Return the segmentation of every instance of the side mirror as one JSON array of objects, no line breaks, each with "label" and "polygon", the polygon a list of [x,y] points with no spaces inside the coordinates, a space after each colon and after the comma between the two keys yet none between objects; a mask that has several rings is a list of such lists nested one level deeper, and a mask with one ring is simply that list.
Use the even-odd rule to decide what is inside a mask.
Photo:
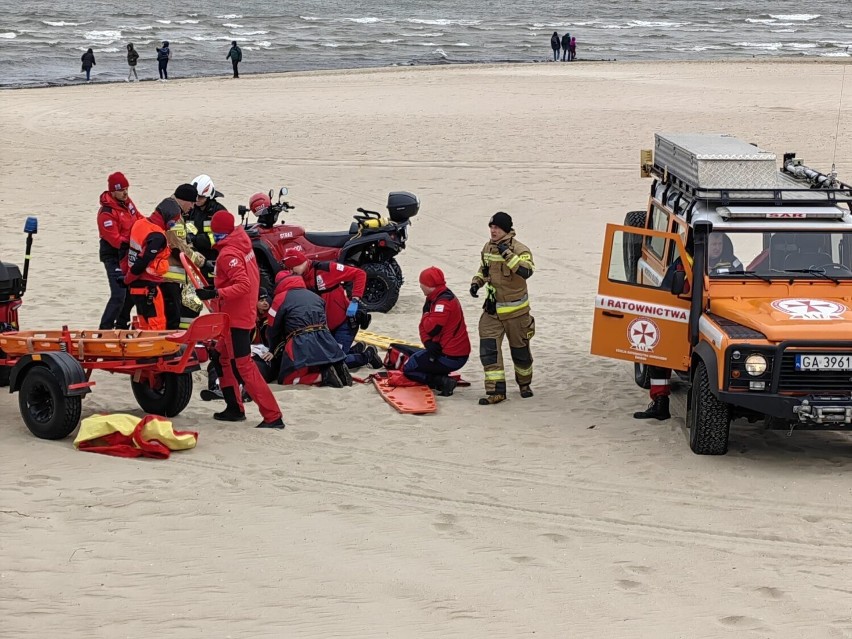
[{"label": "side mirror", "polygon": [[24,233],[31,234],[36,234],[38,231],[38,222],[36,217],[31,216],[26,218],[24,229]]},{"label": "side mirror", "polygon": [[288,193],[289,192],[287,187],[281,187],[279,194],[279,197],[283,197],[287,195]]},{"label": "side mirror", "polygon": [[242,217],[246,216],[248,212],[248,208],[244,205],[238,205],[238,213],[240,217]]},{"label": "side mirror", "polygon": [[683,294],[685,290],[687,281],[686,272],[678,270],[674,272],[672,280],[671,289],[672,294],[679,296]]}]

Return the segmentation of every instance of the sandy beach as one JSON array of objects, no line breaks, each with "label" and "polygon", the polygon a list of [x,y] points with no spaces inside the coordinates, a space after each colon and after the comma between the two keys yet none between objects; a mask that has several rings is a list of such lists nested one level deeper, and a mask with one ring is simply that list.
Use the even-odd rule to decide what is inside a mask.
[{"label": "sandy beach", "polygon": [[[414,339],[422,303],[416,276],[423,267],[438,265],[462,300],[474,344],[480,302],[466,295],[493,212],[507,210],[538,265],[530,286],[536,331],[534,397],[481,408],[482,373],[475,355],[462,372],[473,386],[441,400],[437,415],[399,416],[370,388],[274,388],[288,429],[271,433],[250,428],[261,419],[252,403],[245,424],[221,424],[210,418],[215,406],[194,398],[174,426],[200,431],[198,447],[163,461],[117,459],[75,451],[70,441],[39,441],[22,425],[15,396],[0,391],[0,637],[44,639],[54,637],[365,637],[852,638],[852,435],[839,433],[764,431],[760,424],[735,423],[727,457],[698,457],[689,451],[681,406],[671,421],[642,423],[630,415],[648,402],[627,364],[588,355],[603,227],[646,205],[650,181],[639,179],[639,150],[652,147],[654,132],[727,132],[776,152],[794,151],[810,165],[852,179],[852,64],[757,62],[453,66],[65,87],[1,92],[0,259],[23,265],[25,216],[40,218],[21,318],[24,328],[95,327],[109,293],[97,255],[96,210],[108,174],[119,169],[129,177],[133,201],[147,214],[178,185],[203,172],[211,175],[232,212],[255,191],[289,186],[290,220],[314,230],[344,230],[358,206],[379,209],[392,189],[413,191],[423,202],[400,260],[407,279],[396,309],[374,319],[370,331]],[[96,388],[83,402],[83,417],[99,412],[139,412],[125,376],[95,375]]]}]

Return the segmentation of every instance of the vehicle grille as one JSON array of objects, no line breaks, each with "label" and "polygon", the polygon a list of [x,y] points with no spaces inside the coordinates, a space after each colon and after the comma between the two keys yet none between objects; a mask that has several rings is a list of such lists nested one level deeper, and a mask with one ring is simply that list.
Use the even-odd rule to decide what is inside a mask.
[{"label": "vehicle grille", "polygon": [[[852,388],[852,371],[796,371],[795,366],[796,353],[788,351],[783,354],[781,361],[781,367],[778,392],[790,392],[819,393],[828,391],[849,393]],[[819,354],[819,351],[808,350],[807,353]],[[828,354],[837,354],[837,351],[833,351]]]}]

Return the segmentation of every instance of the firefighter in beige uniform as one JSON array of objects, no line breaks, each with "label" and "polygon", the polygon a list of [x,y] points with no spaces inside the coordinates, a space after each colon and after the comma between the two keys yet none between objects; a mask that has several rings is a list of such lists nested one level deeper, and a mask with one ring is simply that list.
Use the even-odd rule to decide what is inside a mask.
[{"label": "firefighter in beige uniform", "polygon": [[508,337],[515,373],[521,396],[525,398],[534,396],[531,388],[533,360],[528,343],[535,333],[534,319],[531,315],[526,281],[535,270],[531,250],[516,239],[511,217],[506,212],[498,212],[488,221],[491,239],[482,250],[480,269],[472,280],[470,292],[473,297],[478,297],[479,288],[485,287],[486,297],[479,323],[480,357],[485,373],[486,396],[479,400],[480,405],[495,404],[506,400],[506,382],[502,356],[502,343],[504,335]]}]

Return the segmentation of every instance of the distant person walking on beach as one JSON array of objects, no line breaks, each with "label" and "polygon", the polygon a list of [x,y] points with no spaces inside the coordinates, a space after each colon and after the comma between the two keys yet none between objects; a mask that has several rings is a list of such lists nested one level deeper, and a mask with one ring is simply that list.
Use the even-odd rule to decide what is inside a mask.
[{"label": "distant person walking on beach", "polygon": [[236,41],[232,41],[230,49],[225,59],[229,59],[232,61],[233,71],[233,78],[239,78],[238,65],[242,59],[242,54],[241,50]]},{"label": "distant person walking on beach", "polygon": [[553,57],[554,61],[559,61],[560,42],[560,38],[557,32],[554,30],[551,40],[551,47],[553,51]]},{"label": "distant person walking on beach", "polygon": [[570,43],[570,35],[567,31],[561,38],[562,57],[562,61],[566,61],[566,57],[568,56]]},{"label": "distant person walking on beach", "polygon": [[86,81],[91,81],[90,74],[92,67],[96,65],[95,58],[92,48],[89,48],[81,57],[82,67],[80,69],[86,73]]},{"label": "distant person walking on beach", "polygon": [[132,43],[127,44],[127,60],[129,67],[129,73],[126,79],[129,83],[132,75],[137,81],[139,80],[136,67],[139,56]]},{"label": "distant person walking on beach", "polygon": [[157,49],[156,47],[158,64],[159,76],[160,80],[168,80],[168,75],[167,68],[169,61],[171,58],[171,53],[168,41],[163,41],[163,46]]},{"label": "distant person walking on beach", "polygon": [[573,61],[576,57],[576,38],[572,37],[570,41],[569,48],[569,61]]}]

